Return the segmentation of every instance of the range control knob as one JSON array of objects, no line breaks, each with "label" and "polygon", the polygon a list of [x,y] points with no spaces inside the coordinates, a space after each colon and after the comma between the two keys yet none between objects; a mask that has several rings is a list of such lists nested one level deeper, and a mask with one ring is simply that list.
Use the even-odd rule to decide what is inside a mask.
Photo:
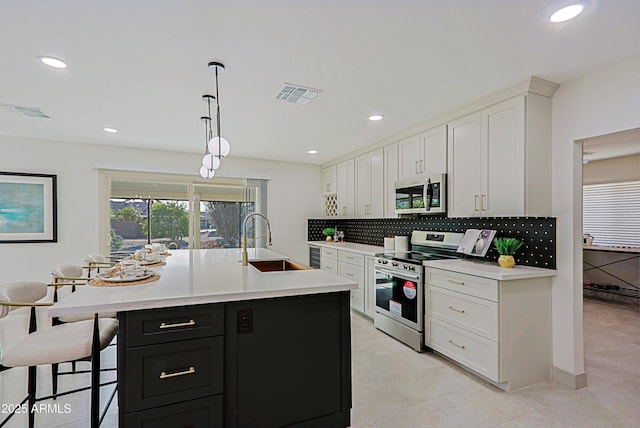
[{"label": "range control knob", "polygon": [[404,265],[404,269],[407,270],[415,271],[415,266],[409,265]]},{"label": "range control knob", "polygon": [[397,267],[398,265],[398,263],[396,262],[392,262],[392,266]]}]

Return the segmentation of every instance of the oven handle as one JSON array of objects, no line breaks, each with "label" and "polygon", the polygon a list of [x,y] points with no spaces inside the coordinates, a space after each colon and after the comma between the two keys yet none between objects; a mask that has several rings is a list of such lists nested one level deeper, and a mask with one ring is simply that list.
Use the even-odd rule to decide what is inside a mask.
[{"label": "oven handle", "polygon": [[400,272],[390,269],[382,267],[376,266],[375,265],[374,269],[376,272],[380,272],[385,274],[389,274],[400,278],[405,279],[411,280],[419,284],[420,284],[421,280],[421,276],[420,274],[416,275],[413,275],[402,272]]}]

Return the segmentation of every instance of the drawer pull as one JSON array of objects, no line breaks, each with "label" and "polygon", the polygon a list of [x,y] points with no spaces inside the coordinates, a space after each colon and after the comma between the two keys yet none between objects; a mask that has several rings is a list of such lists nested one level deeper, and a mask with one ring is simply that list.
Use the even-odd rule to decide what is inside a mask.
[{"label": "drawer pull", "polygon": [[449,340],[448,342],[453,345],[461,349],[465,349],[465,346],[464,345],[460,345],[456,343],[452,340]]},{"label": "drawer pull", "polygon": [[189,320],[191,321],[181,323],[169,324],[164,323],[164,322],[160,324],[160,329],[164,329],[181,327],[190,326],[195,326],[196,324],[195,320]]},{"label": "drawer pull", "polygon": [[354,258],[350,256],[345,256],[346,260],[347,259],[353,260]]},{"label": "drawer pull", "polygon": [[465,310],[458,309],[452,306],[448,306],[449,309],[457,312],[460,313],[464,314],[465,312]]},{"label": "drawer pull", "polygon": [[351,277],[355,276],[351,273],[347,272],[347,273],[344,274]]},{"label": "drawer pull", "polygon": [[459,285],[465,285],[465,283],[461,281],[457,281],[449,279],[448,282]]},{"label": "drawer pull", "polygon": [[166,372],[161,372],[160,376],[160,379],[165,379],[180,376],[186,375],[193,374],[197,371],[195,369],[192,365],[189,369],[184,371],[172,373],[167,374]]}]

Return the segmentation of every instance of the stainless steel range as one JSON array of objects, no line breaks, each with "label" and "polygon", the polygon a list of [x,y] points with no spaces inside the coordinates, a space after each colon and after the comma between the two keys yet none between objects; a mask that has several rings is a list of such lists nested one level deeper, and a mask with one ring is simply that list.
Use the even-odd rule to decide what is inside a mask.
[{"label": "stainless steel range", "polygon": [[459,258],[456,251],[464,234],[452,232],[418,231],[413,231],[411,238],[411,251],[405,252],[388,252],[376,254],[375,267],[376,282],[374,326],[420,352],[424,349],[424,309],[425,305],[424,296],[424,261],[451,258]]}]

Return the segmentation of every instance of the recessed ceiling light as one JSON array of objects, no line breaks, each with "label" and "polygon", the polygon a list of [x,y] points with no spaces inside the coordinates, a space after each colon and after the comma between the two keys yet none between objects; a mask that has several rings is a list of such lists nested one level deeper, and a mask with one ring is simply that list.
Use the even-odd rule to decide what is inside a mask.
[{"label": "recessed ceiling light", "polygon": [[316,154],[319,152],[316,150],[308,150],[308,154]]},{"label": "recessed ceiling light", "polygon": [[67,63],[59,59],[52,57],[44,56],[40,56],[39,58],[41,62],[49,66],[54,68],[63,69],[68,67]]},{"label": "recessed ceiling light", "polygon": [[372,121],[378,121],[383,119],[383,116],[381,115],[376,114],[374,115],[369,116],[369,120]]},{"label": "recessed ceiling light", "polygon": [[113,128],[106,127],[102,129],[105,130],[103,131],[110,133],[117,133],[118,131],[117,129]]},{"label": "recessed ceiling light", "polygon": [[560,9],[551,15],[550,20],[551,22],[558,23],[567,21],[579,15],[583,10],[584,6],[580,4],[574,4]]}]

